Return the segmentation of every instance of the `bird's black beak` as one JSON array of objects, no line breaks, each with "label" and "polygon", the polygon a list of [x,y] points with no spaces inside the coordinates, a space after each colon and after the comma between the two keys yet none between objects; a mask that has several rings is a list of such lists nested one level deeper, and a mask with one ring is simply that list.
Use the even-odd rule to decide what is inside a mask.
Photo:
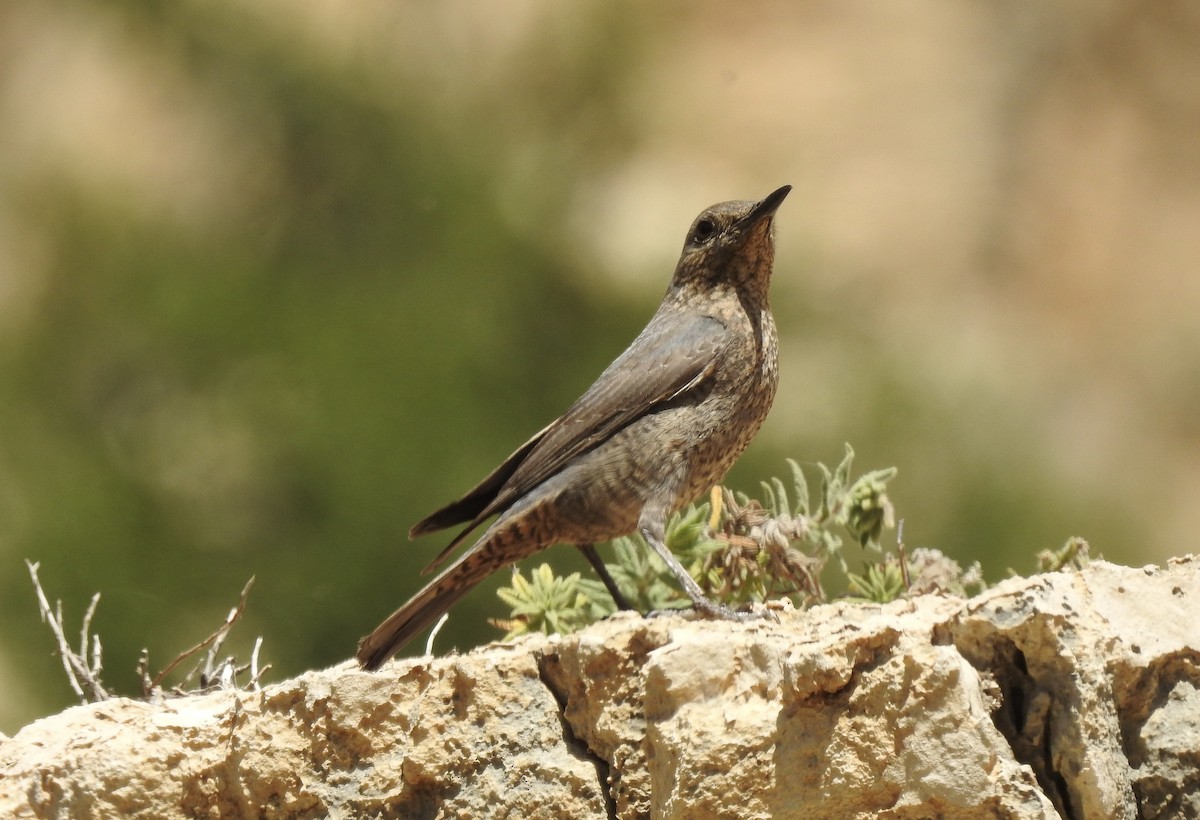
[{"label": "bird's black beak", "polygon": [[748,228],[762,221],[770,219],[791,190],[793,186],[785,185],[773,192],[756,204],[750,212],[741,220],[741,224],[744,228]]}]

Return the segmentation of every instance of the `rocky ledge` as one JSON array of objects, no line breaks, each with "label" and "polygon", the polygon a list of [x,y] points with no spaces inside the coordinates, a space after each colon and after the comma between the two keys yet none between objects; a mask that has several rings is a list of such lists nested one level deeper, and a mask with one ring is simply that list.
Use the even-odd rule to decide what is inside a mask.
[{"label": "rocky ledge", "polygon": [[972,599],[927,595],[883,605],[844,601],[801,611],[778,608],[771,618],[746,624],[620,615],[568,637],[531,637],[458,655],[394,661],[372,675],[348,663],[247,692],[221,692],[150,703],[121,699],[83,706],[37,721],[0,743],[0,817],[670,817],[1111,818],[1200,816],[1200,557],[1186,557],[1162,567],[1129,568],[1098,561],[1082,570],[1011,579]]}]

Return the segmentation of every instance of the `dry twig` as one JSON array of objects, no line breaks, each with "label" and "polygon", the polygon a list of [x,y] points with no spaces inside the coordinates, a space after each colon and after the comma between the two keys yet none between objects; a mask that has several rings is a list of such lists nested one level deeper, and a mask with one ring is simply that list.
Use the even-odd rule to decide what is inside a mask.
[{"label": "dry twig", "polygon": [[[25,560],[38,600],[41,617],[47,623],[54,634],[61,660],[71,686],[83,703],[103,701],[109,697],[100,680],[102,648],[98,636],[89,636],[91,624],[101,593],[94,594],[83,618],[80,636],[80,646],[77,652],[70,647],[63,627],[62,604],[59,599],[52,609],[40,583],[38,573],[40,564]],[[88,647],[90,642],[91,646],[90,661]]]},{"label": "dry twig", "polygon": [[[228,634],[240,618],[244,610],[248,594],[255,580],[253,575],[247,582],[242,591],[237,606],[230,611],[224,623],[208,637],[193,647],[183,652],[174,659],[151,681],[147,680],[148,674],[143,674],[143,695],[148,697],[161,685],[166,676],[185,660],[208,648],[201,676],[201,689],[207,689],[211,685],[214,677],[218,677],[222,685],[232,684],[232,676],[236,671],[232,666],[232,660],[222,664],[219,675],[214,675],[214,666],[216,655]],[[193,677],[200,666],[184,679],[184,686]]]}]

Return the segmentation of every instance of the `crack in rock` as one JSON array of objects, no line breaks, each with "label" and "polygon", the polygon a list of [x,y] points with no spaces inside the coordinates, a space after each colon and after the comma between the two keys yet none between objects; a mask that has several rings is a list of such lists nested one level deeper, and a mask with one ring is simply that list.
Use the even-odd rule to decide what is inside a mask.
[{"label": "crack in rock", "polygon": [[590,748],[584,739],[576,735],[566,716],[568,698],[566,690],[558,685],[563,675],[557,655],[552,652],[537,652],[535,655],[539,671],[539,677],[558,705],[564,742],[569,749],[591,761],[596,766],[597,786],[604,796],[607,817],[613,818],[618,817],[616,802],[611,789],[611,766],[610,762]]}]

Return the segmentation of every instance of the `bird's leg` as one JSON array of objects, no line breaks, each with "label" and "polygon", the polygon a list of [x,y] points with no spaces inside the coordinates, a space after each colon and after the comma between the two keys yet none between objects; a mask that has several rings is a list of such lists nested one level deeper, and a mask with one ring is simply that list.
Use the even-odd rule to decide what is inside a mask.
[{"label": "bird's leg", "polygon": [[597,574],[611,596],[618,610],[633,610],[634,608],[623,594],[603,563],[593,543],[582,543],[576,545]]},{"label": "bird's leg", "polygon": [[754,620],[761,616],[751,612],[739,612],[708,598],[700,586],[680,563],[664,542],[665,528],[661,518],[651,521],[643,519],[640,531],[646,541],[664,562],[691,599],[695,610],[710,618],[739,621]]}]

